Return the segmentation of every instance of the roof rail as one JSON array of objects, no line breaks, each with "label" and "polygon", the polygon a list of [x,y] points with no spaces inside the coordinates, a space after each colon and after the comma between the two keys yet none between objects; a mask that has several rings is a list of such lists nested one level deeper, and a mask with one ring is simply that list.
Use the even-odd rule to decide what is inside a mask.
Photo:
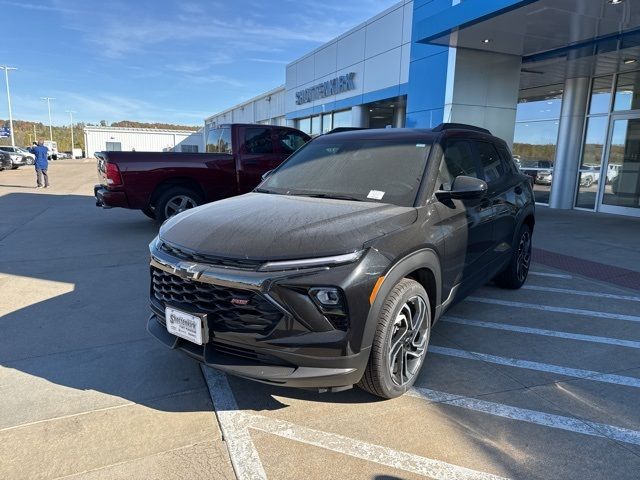
[{"label": "roof rail", "polygon": [[327,134],[331,134],[345,132],[349,131],[364,130],[369,129],[366,127],[337,127],[327,132],[324,133]]},{"label": "roof rail", "polygon": [[439,132],[449,130],[466,130],[479,132],[491,135],[491,132],[487,129],[480,127],[459,123],[442,123],[436,127],[431,130],[435,132]]}]

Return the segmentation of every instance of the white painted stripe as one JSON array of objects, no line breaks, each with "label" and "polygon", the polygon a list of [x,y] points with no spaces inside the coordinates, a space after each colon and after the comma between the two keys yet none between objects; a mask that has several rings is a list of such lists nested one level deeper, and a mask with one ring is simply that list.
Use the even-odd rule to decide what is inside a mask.
[{"label": "white painted stripe", "polygon": [[570,275],[562,274],[549,273],[545,272],[529,271],[529,275],[540,276],[545,277],[558,278],[567,279],[571,279],[574,278]]},{"label": "white painted stripe", "polygon": [[563,430],[603,438],[609,438],[619,441],[636,445],[640,445],[640,432],[633,430],[615,426],[547,413],[466,397],[460,397],[450,398],[451,394],[422,388],[413,388],[407,394],[422,398],[429,401],[441,403],[496,416]]},{"label": "white painted stripe", "polygon": [[526,327],[490,322],[478,321],[446,316],[440,321],[451,323],[474,326],[474,327],[487,328],[512,331],[520,333],[532,334],[546,336],[597,343],[640,349],[640,342],[613,338],[578,334],[549,330]]},{"label": "white painted stripe", "polygon": [[333,433],[327,433],[281,420],[254,415],[246,414],[246,427],[256,429],[285,438],[382,465],[438,480],[498,480],[503,478],[492,474],[480,472],[444,462],[397,450],[365,442]]},{"label": "white painted stripe", "polygon": [[549,292],[582,296],[597,298],[615,299],[629,301],[640,302],[640,297],[636,296],[613,294],[597,292],[583,291],[568,289],[531,285],[525,285],[520,288],[528,290]]},{"label": "white painted stripe", "polygon": [[472,352],[433,345],[427,350],[431,353],[479,361],[484,361],[489,363],[551,373],[555,373],[566,376],[613,384],[640,388],[640,378],[629,377],[613,374],[607,374],[594,371],[570,368],[549,364],[497,356],[476,352]]},{"label": "white painted stripe", "polygon": [[238,480],[260,480],[268,478],[247,429],[243,424],[243,414],[239,409],[225,374],[204,365],[201,366],[220,425],[233,467]]},{"label": "white painted stripe", "polygon": [[535,304],[489,298],[473,297],[467,297],[466,301],[504,306],[527,309],[569,314],[574,315],[589,316],[591,317],[640,322],[640,316],[629,315],[587,310],[569,308]]}]

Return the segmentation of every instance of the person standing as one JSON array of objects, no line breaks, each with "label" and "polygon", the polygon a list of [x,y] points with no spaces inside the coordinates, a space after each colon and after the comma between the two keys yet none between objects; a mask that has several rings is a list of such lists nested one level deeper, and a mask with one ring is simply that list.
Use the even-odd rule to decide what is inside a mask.
[{"label": "person standing", "polygon": [[[37,146],[31,149],[31,151],[35,156],[35,165],[37,184],[37,188],[46,188],[50,187],[47,172],[48,168],[48,148],[43,145],[43,141],[40,140]],[[43,183],[43,178],[44,180],[44,186]]]}]

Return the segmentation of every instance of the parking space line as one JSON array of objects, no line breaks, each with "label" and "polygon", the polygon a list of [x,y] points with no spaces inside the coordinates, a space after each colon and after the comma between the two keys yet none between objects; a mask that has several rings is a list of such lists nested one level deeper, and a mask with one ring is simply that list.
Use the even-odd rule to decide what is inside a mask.
[{"label": "parking space line", "polygon": [[574,315],[589,316],[599,318],[640,322],[640,316],[628,315],[597,311],[577,309],[535,304],[513,301],[502,300],[490,298],[474,297],[467,297],[466,301],[504,306],[551,312],[562,313]]},{"label": "parking space line", "polygon": [[469,320],[461,318],[447,316],[442,318],[442,322],[452,323],[477,327],[511,331],[522,333],[553,337],[597,343],[640,349],[640,342],[620,339],[579,334],[549,330],[505,324],[473,320]]},{"label": "parking space line", "polygon": [[431,353],[491,363],[501,365],[545,372],[554,373],[566,376],[612,384],[640,388],[640,378],[629,377],[613,374],[607,374],[594,371],[570,368],[549,364],[497,356],[481,353],[443,347],[433,345],[427,350]]},{"label": "parking space line", "polygon": [[205,378],[214,407],[224,438],[232,465],[238,480],[257,480],[268,479],[244,421],[243,415],[238,406],[225,374],[202,364],[201,369]]},{"label": "parking space line", "polygon": [[467,397],[458,397],[450,399],[441,399],[446,393],[423,388],[413,388],[407,394],[432,401],[505,418],[591,436],[612,439],[626,443],[640,445],[640,432],[620,427],[548,413]]},{"label": "parking space line", "polygon": [[521,289],[549,292],[566,294],[599,298],[613,299],[629,301],[640,302],[640,297],[636,296],[613,294],[596,292],[580,291],[569,289],[531,285],[523,285]]},{"label": "parking space line", "polygon": [[504,478],[491,474],[477,471],[413,454],[365,442],[333,433],[329,433],[298,425],[286,421],[255,415],[246,415],[247,427],[252,428],[292,440],[382,465],[435,479],[450,480],[496,480]]},{"label": "parking space line", "polygon": [[570,275],[562,274],[549,273],[545,272],[530,271],[529,274],[530,275],[546,277],[557,278],[567,279],[571,279],[574,278]]}]

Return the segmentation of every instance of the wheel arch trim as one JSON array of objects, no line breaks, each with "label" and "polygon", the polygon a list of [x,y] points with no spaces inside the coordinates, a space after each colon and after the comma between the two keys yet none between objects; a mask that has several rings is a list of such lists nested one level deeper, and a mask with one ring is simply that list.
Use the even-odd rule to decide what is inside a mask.
[{"label": "wheel arch trim", "polygon": [[376,283],[378,290],[369,310],[365,326],[362,344],[363,349],[371,346],[373,342],[379,314],[388,295],[398,282],[416,270],[425,269],[430,270],[435,279],[436,295],[435,299],[429,299],[429,301],[435,303],[434,307],[436,312],[439,312],[439,307],[441,303],[442,285],[442,277],[439,257],[433,249],[429,248],[425,248],[411,253],[394,263],[392,267],[383,275],[381,283]]}]

